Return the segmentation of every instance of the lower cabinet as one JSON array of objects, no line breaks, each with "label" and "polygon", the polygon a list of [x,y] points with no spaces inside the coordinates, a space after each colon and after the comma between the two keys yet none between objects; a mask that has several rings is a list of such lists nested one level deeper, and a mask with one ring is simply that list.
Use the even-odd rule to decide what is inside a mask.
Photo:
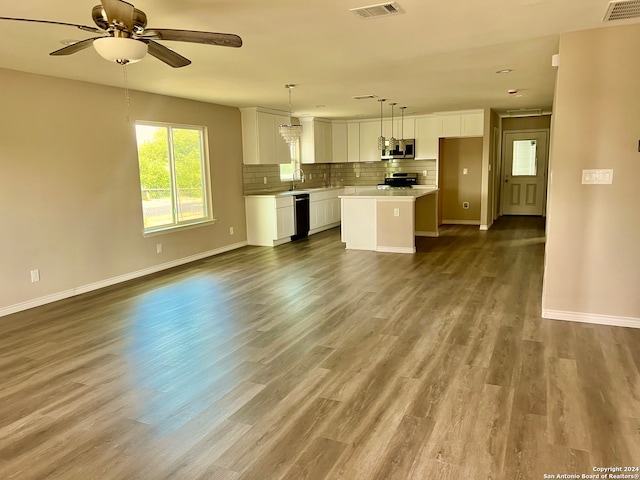
[{"label": "lower cabinet", "polygon": [[340,201],[338,197],[344,191],[340,189],[333,189],[319,192],[312,192],[310,195],[310,232],[311,234],[332,228],[339,225],[341,220]]},{"label": "lower cabinet", "polygon": [[290,241],[290,237],[295,234],[295,224],[294,201],[293,196],[257,195],[245,196],[247,236],[248,245],[269,246],[276,246]]}]

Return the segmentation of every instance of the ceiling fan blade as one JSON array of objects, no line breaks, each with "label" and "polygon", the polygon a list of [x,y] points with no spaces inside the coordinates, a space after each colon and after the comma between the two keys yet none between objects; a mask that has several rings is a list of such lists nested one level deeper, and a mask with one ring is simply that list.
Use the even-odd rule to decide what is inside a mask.
[{"label": "ceiling fan blade", "polygon": [[102,37],[95,37],[87,39],[69,45],[50,53],[49,55],[54,56],[70,55],[82,50],[83,50],[92,46],[94,40],[98,38],[104,38]]},{"label": "ceiling fan blade", "polygon": [[195,43],[238,48],[242,46],[242,39],[237,35],[233,34],[185,30],[167,29],[158,29],[153,28],[145,30],[144,37],[156,40],[161,40],[178,41]]},{"label": "ceiling fan blade", "polygon": [[148,45],[148,53],[165,63],[174,68],[179,68],[191,64],[191,61],[170,49],[158,43],[151,40],[144,40]]},{"label": "ceiling fan blade", "polygon": [[59,25],[75,27],[81,30],[96,33],[104,33],[100,29],[93,27],[84,25],[62,22],[44,20],[34,19],[17,18],[9,17],[0,17],[0,20],[7,20],[27,22],[40,23]]},{"label": "ceiling fan blade", "polygon": [[101,3],[110,24],[122,25],[125,26],[127,31],[131,32],[134,24],[134,13],[135,9],[133,5],[122,0],[101,0]]}]

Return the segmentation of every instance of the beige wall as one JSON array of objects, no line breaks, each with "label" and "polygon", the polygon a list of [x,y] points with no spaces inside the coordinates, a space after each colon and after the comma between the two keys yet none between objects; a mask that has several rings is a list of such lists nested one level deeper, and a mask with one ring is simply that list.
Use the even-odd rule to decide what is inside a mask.
[{"label": "beige wall", "polygon": [[[481,216],[482,165],[483,157],[483,137],[475,138],[449,138],[440,140],[440,151],[439,158],[441,175],[439,184],[442,201],[442,219],[445,223],[449,220],[474,222],[479,225]],[[469,208],[464,210],[462,202],[469,202]],[[464,175],[462,170],[466,168],[468,173]]]},{"label": "beige wall", "polygon": [[[548,222],[543,301],[543,314],[549,318],[574,318],[580,320],[630,322],[640,326],[640,187],[640,154],[637,149],[640,132],[640,24],[565,34],[561,37],[560,46],[561,65],[557,73],[550,165],[551,180],[548,204]],[[613,185],[581,185],[581,170],[599,168],[614,168]]]},{"label": "beige wall", "polygon": [[502,119],[502,128],[504,131],[517,130],[533,130],[550,129],[551,115],[541,115],[543,116],[521,117],[506,117]]},{"label": "beige wall", "polygon": [[[242,192],[242,154],[240,113],[238,109],[131,91],[130,123],[126,121],[123,89],[114,88],[5,70],[0,70],[0,83],[3,87],[0,152],[0,204],[2,223],[0,238],[0,313],[8,313],[18,305],[27,306],[82,287],[227,247],[247,240]],[[144,238],[143,231],[134,124],[137,119],[207,126],[209,135],[213,199],[216,224]],[[40,269],[41,282],[30,283],[31,269]],[[156,243],[163,243],[163,254],[156,254]],[[231,226],[236,230],[233,236],[228,233]]]}]

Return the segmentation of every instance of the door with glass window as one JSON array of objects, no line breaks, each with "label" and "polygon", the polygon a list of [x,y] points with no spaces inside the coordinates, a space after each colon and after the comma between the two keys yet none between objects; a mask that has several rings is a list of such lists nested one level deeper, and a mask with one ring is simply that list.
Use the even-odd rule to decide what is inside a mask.
[{"label": "door with glass window", "polygon": [[535,131],[533,132],[508,132],[504,133],[503,154],[502,213],[508,215],[543,215],[546,198],[546,180],[548,149],[548,131]]}]

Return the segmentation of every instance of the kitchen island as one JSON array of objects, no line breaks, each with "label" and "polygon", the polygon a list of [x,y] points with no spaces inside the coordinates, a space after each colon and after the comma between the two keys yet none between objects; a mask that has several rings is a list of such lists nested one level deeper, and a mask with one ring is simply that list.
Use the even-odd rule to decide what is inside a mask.
[{"label": "kitchen island", "polygon": [[341,195],[342,240],[346,245],[346,249],[363,250],[397,253],[415,253],[415,236],[438,236],[437,201],[438,188],[432,187],[404,189],[358,189],[354,192]]}]

